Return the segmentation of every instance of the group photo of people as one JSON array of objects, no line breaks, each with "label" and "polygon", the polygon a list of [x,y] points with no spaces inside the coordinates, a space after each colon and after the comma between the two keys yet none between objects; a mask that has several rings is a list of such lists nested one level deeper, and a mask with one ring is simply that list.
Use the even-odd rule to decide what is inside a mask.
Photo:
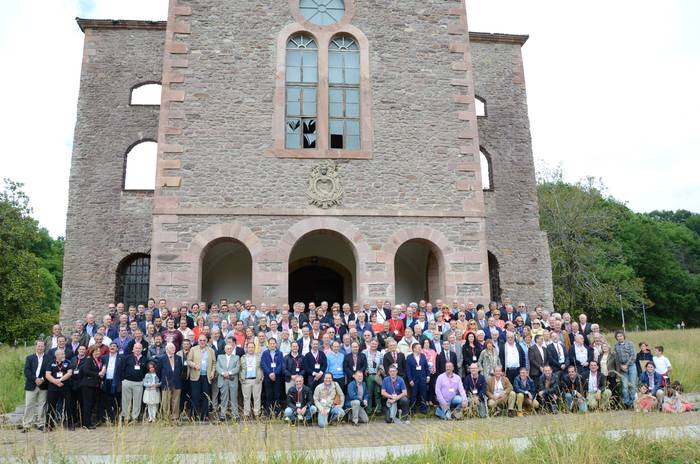
[{"label": "group photo of people", "polygon": [[57,323],[49,336],[38,340],[25,362],[25,409],[21,430],[91,429],[103,424],[194,421],[215,423],[246,420],[283,420],[293,425],[365,424],[373,421],[408,422],[417,417],[434,417],[441,420],[474,419],[497,416],[521,417],[527,414],[578,414],[615,409],[673,413],[691,411],[691,404],[683,400],[683,388],[674,378],[672,363],[661,345],[645,341],[634,345],[623,331],[605,333],[584,314],[559,313],[506,298],[487,307],[467,301],[425,301],[397,304],[382,300],[352,304],[328,303],[258,304],[222,299],[216,303],[170,302],[151,298],[146,304],[111,304],[76,321],[69,331]]}]

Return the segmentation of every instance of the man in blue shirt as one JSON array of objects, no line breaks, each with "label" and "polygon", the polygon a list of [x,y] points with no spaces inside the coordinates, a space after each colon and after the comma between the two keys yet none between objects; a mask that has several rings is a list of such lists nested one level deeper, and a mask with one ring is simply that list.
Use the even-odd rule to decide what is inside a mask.
[{"label": "man in blue shirt", "polygon": [[389,376],[383,380],[381,393],[382,397],[386,399],[385,420],[388,423],[401,423],[401,416],[408,416],[409,407],[409,403],[406,386],[404,380],[398,376],[398,369],[393,363],[389,368]]},{"label": "man in blue shirt", "polygon": [[331,373],[333,377],[333,381],[337,383],[345,392],[345,374],[343,368],[343,364],[345,357],[344,353],[340,353],[340,344],[337,340],[332,343],[332,351],[327,356],[327,372]]},{"label": "man in blue shirt", "polygon": [[271,337],[268,341],[268,349],[264,351],[261,356],[261,366],[263,373],[263,407],[266,413],[272,416],[279,415],[282,410],[282,400],[284,392],[284,369],[283,354],[277,348],[277,340]]}]

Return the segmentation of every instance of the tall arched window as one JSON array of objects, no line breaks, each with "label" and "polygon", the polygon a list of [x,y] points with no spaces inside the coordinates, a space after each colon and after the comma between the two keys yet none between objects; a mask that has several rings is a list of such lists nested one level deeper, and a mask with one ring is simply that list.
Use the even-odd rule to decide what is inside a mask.
[{"label": "tall arched window", "polygon": [[161,97],[161,92],[162,86],[158,83],[147,83],[143,84],[140,84],[132,88],[131,93],[130,104],[134,106],[149,105],[160,105]]},{"label": "tall arched window", "polygon": [[126,154],[124,181],[124,190],[154,190],[156,177],[157,151],[157,143],[150,140],[146,140],[137,143],[130,147]]},{"label": "tall arched window", "polygon": [[346,35],[333,37],[329,45],[329,112],[330,148],[337,149],[359,150],[361,146],[360,137],[360,52],[357,42],[353,37]]},{"label": "tall arched window", "polygon": [[287,41],[286,62],[286,148],[293,149],[301,149],[316,148],[317,131],[317,94],[318,72],[318,47],[313,38],[305,34],[296,34]]},{"label": "tall arched window", "polygon": [[120,264],[117,269],[116,279],[115,302],[122,302],[126,306],[133,305],[146,304],[149,297],[150,256],[144,254],[134,254],[125,258]]}]

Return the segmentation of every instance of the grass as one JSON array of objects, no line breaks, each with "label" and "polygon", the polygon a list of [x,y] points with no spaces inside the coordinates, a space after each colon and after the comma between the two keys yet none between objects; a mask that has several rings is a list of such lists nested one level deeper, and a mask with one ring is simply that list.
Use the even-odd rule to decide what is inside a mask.
[{"label": "grass", "polygon": [[24,379],[23,370],[25,357],[32,351],[25,348],[12,348],[4,346],[0,348],[0,414],[14,411],[16,407],[24,402]]},{"label": "grass", "polygon": [[[653,347],[659,345],[664,347],[665,356],[669,359],[673,367],[671,376],[672,380],[680,380],[686,392],[695,392],[700,391],[700,344],[698,340],[700,336],[700,329],[689,329],[687,330],[665,330],[642,332],[627,332],[628,338],[637,348],[639,342],[647,342],[650,346],[653,354]],[[611,344],[614,340],[611,333],[607,338]]]}]

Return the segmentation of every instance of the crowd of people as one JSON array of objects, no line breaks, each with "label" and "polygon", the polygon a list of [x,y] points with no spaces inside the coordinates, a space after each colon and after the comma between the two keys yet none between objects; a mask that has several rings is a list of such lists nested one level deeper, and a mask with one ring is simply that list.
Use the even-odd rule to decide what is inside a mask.
[{"label": "crowd of people", "polygon": [[444,420],[493,415],[521,416],[526,413],[584,412],[614,408],[674,412],[690,411],[679,384],[671,382],[672,366],[662,347],[639,343],[639,352],[620,330],[609,345],[599,326],[580,313],[576,321],[570,314],[551,312],[539,305],[531,309],[506,298],[501,304],[475,305],[470,302],[445,304],[440,300],[392,306],[389,301],[360,304],[297,303],[281,306],[222,300],[218,304],[184,303],[169,307],[167,301],[150,299],[146,305],[109,304],[100,320],[91,312],[65,335],[57,323],[49,336],[36,342],[35,351],[25,359],[25,409],[22,430],[84,427],[90,430],[103,423],[146,421],[220,421],[279,417],[294,424],[310,424],[315,420],[320,428],[345,419],[354,425],[368,422],[375,414],[391,424],[409,420],[414,414],[433,414]]}]

